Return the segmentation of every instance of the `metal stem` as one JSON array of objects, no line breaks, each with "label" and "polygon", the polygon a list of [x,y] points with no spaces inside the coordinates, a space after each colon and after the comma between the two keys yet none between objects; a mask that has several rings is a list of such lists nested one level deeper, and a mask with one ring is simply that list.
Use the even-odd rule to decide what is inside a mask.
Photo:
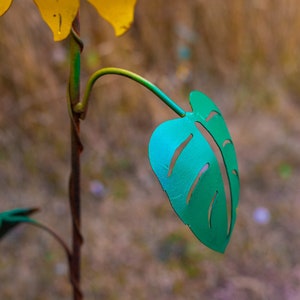
[{"label": "metal stem", "polygon": [[79,42],[80,38],[80,28],[79,13],[73,22],[72,33],[70,37],[70,70],[68,104],[71,123],[71,171],[69,185],[69,197],[72,221],[72,245],[71,268],[70,273],[73,290],[73,300],[82,300],[83,298],[80,286],[81,272],[81,248],[83,241],[81,233],[81,217],[80,194],[80,155],[83,149],[80,139],[80,115],[74,112],[73,107],[80,101],[80,57],[82,49],[82,43]]},{"label": "metal stem", "polygon": [[131,79],[139,83],[144,86],[151,91],[157,96],[176,113],[181,117],[185,116],[186,112],[170,98],[161,90],[156,86],[152,83],[139,75],[130,71],[123,69],[109,67],[111,68],[104,68],[99,70],[92,74],[87,84],[85,91],[84,96],[81,102],[77,103],[74,109],[77,113],[81,113],[81,118],[84,119],[86,114],[87,110],[88,103],[91,91],[94,84],[99,78],[105,75],[111,74],[120,75]]}]

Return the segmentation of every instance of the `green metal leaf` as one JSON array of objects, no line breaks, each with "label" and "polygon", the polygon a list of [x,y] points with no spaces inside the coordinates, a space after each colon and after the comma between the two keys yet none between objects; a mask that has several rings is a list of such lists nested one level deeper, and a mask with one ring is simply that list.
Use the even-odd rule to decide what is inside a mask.
[{"label": "green metal leaf", "polygon": [[150,140],[149,147],[149,157],[151,166],[167,195],[173,208],[183,222],[188,225],[197,238],[208,247],[219,252],[224,252],[230,239],[236,218],[236,209],[238,204],[239,190],[239,181],[237,161],[234,147],[228,129],[219,109],[209,98],[200,92],[194,90],[190,96],[190,103],[193,111],[187,113],[184,117],[165,122],[156,128]]},{"label": "green metal leaf", "polygon": [[19,208],[17,209],[11,210],[3,212],[0,213],[0,239],[12,229],[21,223],[33,223],[35,222],[32,218],[27,217],[38,210],[34,208]]}]

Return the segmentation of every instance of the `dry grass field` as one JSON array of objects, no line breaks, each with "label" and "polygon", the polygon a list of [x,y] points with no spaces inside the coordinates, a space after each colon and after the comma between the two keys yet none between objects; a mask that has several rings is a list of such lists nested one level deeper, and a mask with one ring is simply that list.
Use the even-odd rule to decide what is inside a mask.
[{"label": "dry grass field", "polygon": [[[102,79],[96,84],[87,118],[82,124],[82,138],[85,149],[82,156],[83,228],[85,239],[83,250],[83,292],[87,300],[113,299],[208,300],[256,299],[291,300],[300,299],[300,187],[300,7],[297,0],[212,1],[192,0],[182,1],[138,0],[133,28],[122,37],[116,38],[110,25],[103,21],[86,1],[82,1],[82,36],[85,46],[82,56],[82,86],[89,75],[100,67],[111,66],[126,68],[142,75],[155,83],[180,105],[189,110],[188,98],[190,90],[199,89],[214,100],[223,112],[236,146],[241,180],[241,193],[236,226],[230,243],[224,255],[216,253],[202,245],[177,218],[150,167],[147,156],[147,145],[153,129],[163,121],[177,117],[148,91],[127,79],[111,76]],[[69,169],[69,123],[65,98],[68,75],[68,41],[53,43],[51,32],[41,20],[32,0],[15,0],[9,12],[0,21],[0,211],[20,207],[39,207],[42,211],[35,215],[70,242],[70,222],[67,192]],[[49,300],[70,299],[70,288],[64,253],[52,238],[30,226],[21,226],[0,242],[0,299]]]}]

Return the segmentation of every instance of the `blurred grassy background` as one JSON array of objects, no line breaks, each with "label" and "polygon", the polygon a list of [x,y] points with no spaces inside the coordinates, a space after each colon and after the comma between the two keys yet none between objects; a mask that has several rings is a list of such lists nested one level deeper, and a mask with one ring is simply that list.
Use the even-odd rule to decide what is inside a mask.
[{"label": "blurred grassy background", "polygon": [[[95,87],[87,119],[82,125],[83,142],[85,146],[83,157],[83,230],[85,237],[83,264],[83,288],[86,299],[230,299],[285,299],[292,300],[300,298],[300,238],[299,234],[300,218],[299,188],[300,176],[299,78],[300,72],[300,8],[296,0],[281,1],[267,0],[254,1],[138,0],[134,25],[128,33],[119,38],[114,37],[112,28],[98,16],[91,6],[82,1],[82,35],[85,45],[82,60],[83,85],[91,73],[100,67],[115,66],[130,69],[153,81],[185,109],[189,109],[188,96],[190,90],[199,89],[212,98],[222,110],[227,121],[237,150],[242,188],[236,227],[225,255],[220,255],[202,246],[176,217],[150,168],[147,157],[147,144],[152,131],[159,123],[176,116],[150,93],[127,79],[110,76],[99,81]],[[69,125],[65,100],[68,71],[68,42],[54,43],[50,31],[41,20],[32,0],[15,0],[9,12],[0,19],[0,83],[1,99],[0,122],[0,188],[1,210],[19,207],[37,206],[43,209],[36,217],[55,229],[69,241],[70,225],[67,198],[67,187],[69,168]],[[69,299],[70,288],[64,254],[57,244],[47,234],[22,226],[0,243],[0,299],[56,300]]]}]

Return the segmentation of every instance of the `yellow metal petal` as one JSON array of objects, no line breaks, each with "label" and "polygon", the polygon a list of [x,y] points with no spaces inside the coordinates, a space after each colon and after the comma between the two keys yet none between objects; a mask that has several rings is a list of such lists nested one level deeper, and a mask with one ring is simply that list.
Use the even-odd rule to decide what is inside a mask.
[{"label": "yellow metal petal", "polygon": [[106,20],[114,27],[115,33],[118,36],[124,33],[129,29],[134,18],[134,11],[136,0],[88,0],[97,10],[100,15]]},{"label": "yellow metal petal", "polygon": [[0,16],[4,14],[9,8],[12,3],[13,0],[0,0]]},{"label": "yellow metal petal", "polygon": [[48,25],[51,29],[53,33],[54,39],[55,41],[59,41],[65,39],[69,35],[73,21],[75,18],[79,8],[79,0],[34,0],[34,1],[39,9],[43,19]]}]

